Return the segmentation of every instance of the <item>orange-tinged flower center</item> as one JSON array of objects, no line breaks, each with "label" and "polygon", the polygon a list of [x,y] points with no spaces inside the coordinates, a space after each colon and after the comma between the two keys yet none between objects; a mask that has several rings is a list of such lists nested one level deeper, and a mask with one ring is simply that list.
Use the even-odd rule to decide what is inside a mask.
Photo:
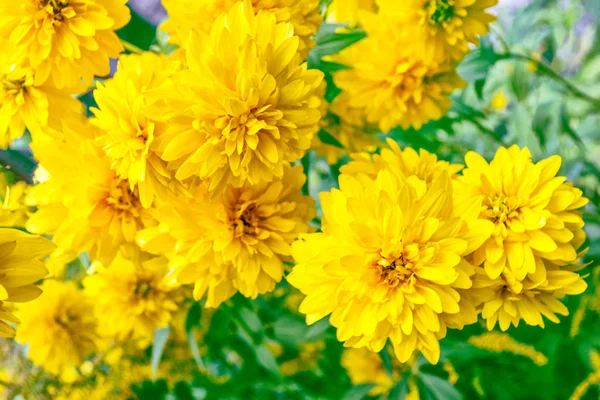
[{"label": "orange-tinged flower center", "polygon": [[105,202],[117,212],[122,212],[129,213],[134,217],[139,217],[142,207],[139,198],[138,188],[131,190],[128,181],[116,179],[113,182],[108,196]]},{"label": "orange-tinged flower center", "polygon": [[507,222],[520,216],[520,208],[518,200],[516,197],[508,197],[502,193],[498,195],[489,196],[484,200],[485,216],[494,223],[501,223],[506,224]]},{"label": "orange-tinged flower center", "polygon": [[416,279],[415,274],[416,270],[426,263],[432,260],[435,252],[434,248],[413,243],[403,247],[400,252],[392,255],[381,255],[381,259],[377,262],[376,267],[381,277],[382,282],[393,288],[406,284],[412,285]]},{"label": "orange-tinged flower center", "polygon": [[254,236],[258,235],[260,219],[257,215],[257,208],[255,203],[245,203],[247,204],[237,205],[235,211],[235,218],[233,222],[233,225],[236,237],[240,237],[244,235]]}]

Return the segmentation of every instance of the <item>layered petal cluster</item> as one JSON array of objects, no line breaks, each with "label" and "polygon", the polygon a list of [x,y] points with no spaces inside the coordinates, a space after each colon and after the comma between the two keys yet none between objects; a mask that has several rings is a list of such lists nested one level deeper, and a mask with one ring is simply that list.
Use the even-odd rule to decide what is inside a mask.
[{"label": "layered petal cluster", "polygon": [[258,184],[282,177],[285,165],[299,159],[309,147],[313,136],[317,132],[320,116],[319,103],[314,95],[324,76],[321,71],[307,69],[307,63],[301,63],[298,53],[299,38],[293,35],[293,26],[288,23],[278,23],[274,13],[262,10],[255,14],[249,1],[238,3],[216,21],[210,34],[193,30],[186,54],[188,69],[178,74],[155,95],[166,98],[168,106],[161,110],[163,119],[169,121],[169,126],[161,141],[162,159],[169,161],[169,168],[176,170],[176,176],[180,181],[195,176],[209,181],[208,190],[223,189],[228,183],[241,188],[245,183]]},{"label": "layered petal cluster", "polygon": [[350,98],[345,92],[341,92],[330,104],[323,100],[321,101],[324,106],[324,116],[321,121],[322,129],[338,141],[341,147],[333,144],[323,142],[318,135],[314,136],[311,149],[316,150],[319,156],[323,156],[330,165],[335,165],[342,158],[344,154],[351,154],[365,151],[374,152],[382,143],[366,124],[363,110],[350,107]]},{"label": "layered petal cluster", "polygon": [[149,211],[142,207],[137,186],[132,190],[129,181],[119,178],[111,168],[111,161],[101,149],[94,144],[95,128],[86,118],[78,115],[73,115],[63,119],[61,130],[55,133],[55,137],[47,135],[34,141],[31,146],[37,159],[47,175],[47,180],[32,187],[26,198],[26,205],[38,207],[36,212],[27,222],[26,227],[30,232],[53,235],[52,241],[58,246],[57,250],[63,261],[70,261],[82,252],[89,252],[90,259],[108,263],[113,259],[122,244],[133,243],[137,230],[155,223]]},{"label": "layered petal cluster", "polygon": [[368,123],[377,125],[384,133],[397,126],[407,129],[411,127],[418,129],[427,122],[441,118],[451,106],[449,96],[454,90],[464,87],[465,83],[456,72],[454,65],[441,60],[425,57],[421,49],[428,44],[410,30],[397,26],[394,20],[383,14],[363,13],[361,22],[369,36],[342,51],[333,59],[351,68],[335,72],[334,79],[336,84],[350,96],[350,106],[363,109]]},{"label": "layered petal cluster", "polygon": [[16,324],[20,322],[7,307],[9,303],[23,303],[35,300],[42,292],[34,283],[46,276],[48,272],[40,260],[51,252],[55,248],[50,241],[42,237],[31,235],[15,229],[1,228],[0,233],[0,337],[13,337],[16,331],[7,323]]},{"label": "layered petal cluster", "polygon": [[2,204],[0,207],[0,226],[7,227],[24,227],[29,215],[29,208],[24,204],[25,196],[28,186],[26,182],[20,181],[14,182],[14,177],[10,176],[8,173],[0,173],[0,201]]},{"label": "layered petal cluster", "polygon": [[106,76],[110,73],[109,58],[117,58],[123,47],[114,31],[124,26],[130,20],[130,13],[126,5],[127,0],[26,0],[15,4],[7,1],[0,4],[0,42],[5,42],[16,63],[35,71],[34,84],[38,86],[50,80],[56,88],[80,89],[90,85],[95,75]]},{"label": "layered petal cluster", "polygon": [[98,82],[94,95],[99,108],[90,108],[96,118],[91,122],[99,128],[96,143],[102,146],[111,161],[111,165],[120,178],[128,180],[131,190],[138,190],[142,205],[147,209],[151,206],[155,197],[164,200],[171,181],[171,172],[167,169],[166,162],[161,159],[157,151],[159,140],[166,127],[164,122],[155,121],[149,113],[146,92],[159,86],[180,68],[178,63],[170,61],[167,57],[148,52],[141,55],[122,56],[119,61],[118,70],[112,79],[102,83]]},{"label": "layered petal cluster", "polygon": [[35,135],[40,134],[46,126],[56,127],[59,123],[59,114],[71,112],[80,112],[83,106],[65,91],[56,89],[50,82],[42,83],[37,82],[35,78],[35,71],[31,68],[25,68],[10,62],[10,58],[4,51],[0,63],[0,148],[6,148],[13,140],[22,136],[26,129]]},{"label": "layered petal cluster", "polygon": [[308,223],[314,216],[313,199],[299,193],[306,179],[300,166],[286,168],[282,179],[267,183],[239,188],[229,186],[219,195],[210,197],[203,186],[198,187],[188,198],[173,199],[168,206],[159,209],[156,214],[161,225],[139,232],[138,242],[143,249],[150,252],[169,255],[174,272],[174,278],[180,283],[195,283],[194,298],[207,297],[206,307],[216,307],[238,291],[246,297],[255,298],[259,295],[273,290],[276,283],[280,281],[284,272],[284,261],[290,260],[292,242],[301,234],[311,230]]},{"label": "layered petal cluster", "polygon": [[[353,385],[370,384],[375,384],[368,394],[372,396],[384,395],[390,392],[400,377],[404,365],[399,363],[397,359],[393,358],[391,362],[392,366],[391,374],[385,369],[380,355],[372,352],[365,348],[350,348],[343,351],[342,355],[341,364],[346,370]],[[389,352],[390,356],[394,355]]]},{"label": "layered petal cluster", "polygon": [[96,273],[85,278],[84,283],[85,290],[88,296],[95,299],[95,310],[98,316],[99,326],[99,333],[103,336],[122,341],[132,339],[142,346],[146,346],[151,343],[155,329],[168,326],[173,314],[178,308],[177,304],[178,298],[174,287],[168,284],[165,279],[168,269],[168,260],[163,257],[151,257],[135,252],[125,255],[121,251],[109,266],[94,265]]},{"label": "layered petal cluster", "polygon": [[478,36],[487,34],[489,30],[489,24],[497,19],[486,10],[497,4],[499,0],[405,0],[401,1],[391,0],[377,0],[381,13],[398,18],[398,23],[404,26],[416,35],[424,37],[427,45],[421,51],[425,52],[428,57],[449,59],[449,61],[460,61],[469,51],[468,43],[479,45]]},{"label": "layered petal cluster", "polygon": [[363,11],[376,12],[376,0],[332,0],[327,8],[327,22],[346,23],[352,26],[359,24],[359,14]]},{"label": "layered petal cluster", "polygon": [[[198,30],[210,33],[213,24],[221,15],[226,13],[243,0],[205,0],[201,1],[191,0],[163,0],[163,4],[167,10],[169,19],[162,24],[160,28],[169,34],[170,42],[181,47],[187,48],[187,41],[192,30]],[[319,11],[319,0],[251,0],[251,5],[256,13],[262,10],[271,12],[276,16],[277,22],[287,22],[293,24],[294,34],[300,38],[299,51],[302,59],[306,59],[308,52],[315,44],[313,38],[322,22],[322,18]]]},{"label": "layered petal cluster", "polygon": [[96,321],[93,311],[94,304],[74,282],[63,282],[51,280],[46,280],[42,287],[43,293],[36,301],[28,303],[19,308],[18,315],[22,322],[15,339],[20,343],[29,345],[28,358],[35,364],[42,367],[48,372],[55,375],[60,375],[68,368],[77,367],[83,362],[85,358],[95,351],[98,345],[98,338],[96,330]]},{"label": "layered petal cluster", "polygon": [[499,148],[490,164],[476,153],[468,152],[465,158],[467,166],[457,184],[456,203],[469,203],[476,201],[483,204],[479,216],[495,224],[492,235],[472,256],[473,264],[484,266],[485,273],[481,280],[483,286],[487,278],[496,295],[484,306],[482,315],[491,330],[498,321],[502,330],[506,330],[512,324],[516,326],[523,319],[527,324],[544,326],[543,316],[554,322],[559,322],[555,314],[567,315],[567,308],[558,300],[568,294],[579,294],[585,290],[586,284],[576,271],[582,254],[580,248],[586,239],[581,209],[588,202],[581,191],[566,181],[565,177],[557,176],[561,163],[560,156],[553,156],[534,164],[529,149],[514,145],[509,148]]},{"label": "layered petal cluster", "polygon": [[[452,182],[448,173],[442,173],[429,184],[383,168],[373,179],[365,175],[358,177],[346,174],[340,176],[340,189],[320,194],[323,213],[322,233],[304,235],[293,244],[293,255],[297,263],[287,280],[307,296],[300,306],[300,312],[306,314],[307,323],[311,324],[328,315],[331,324],[337,328],[337,338],[349,347],[365,347],[378,353],[390,339],[399,360],[405,363],[418,349],[431,363],[437,363],[440,354],[439,340],[446,335],[446,316],[468,323],[473,319],[471,313],[478,305],[469,303],[472,298],[460,294],[472,286],[473,267],[465,258],[483,243],[491,233],[493,226],[491,222],[478,219],[479,207],[476,203],[470,209],[453,207]],[[467,316],[462,317],[463,308],[467,310]]]}]

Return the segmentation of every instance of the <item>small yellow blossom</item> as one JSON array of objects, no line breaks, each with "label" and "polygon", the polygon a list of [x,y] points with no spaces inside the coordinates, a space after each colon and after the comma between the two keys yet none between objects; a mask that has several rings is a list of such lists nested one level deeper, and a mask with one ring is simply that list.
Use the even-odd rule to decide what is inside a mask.
[{"label": "small yellow blossom", "polygon": [[154,120],[147,110],[147,99],[145,93],[159,86],[179,68],[179,64],[171,62],[166,57],[147,52],[140,55],[122,56],[119,61],[118,70],[112,79],[98,84],[93,94],[99,108],[90,108],[96,117],[91,122],[99,128],[96,141],[106,152],[111,161],[111,165],[120,178],[128,180],[132,192],[137,187],[142,205],[146,208],[150,207],[155,197],[165,200],[171,178],[171,173],[157,153],[157,144],[165,128],[165,124]]},{"label": "small yellow blossom", "polygon": [[28,234],[15,229],[1,228],[0,233],[0,337],[14,337],[15,330],[8,323],[16,324],[20,322],[7,307],[8,303],[23,303],[31,301],[40,296],[41,290],[33,284],[47,275],[47,271],[40,259],[52,251],[54,247],[51,242],[44,238]]},{"label": "small yellow blossom", "polygon": [[299,41],[293,34],[293,26],[287,23],[278,23],[274,14],[262,10],[255,14],[249,1],[238,3],[216,21],[209,35],[203,32],[193,31],[186,54],[188,69],[178,74],[155,95],[165,97],[169,107],[158,110],[169,123],[169,128],[161,141],[162,158],[170,162],[169,168],[176,169],[176,177],[181,180],[196,176],[209,181],[208,190],[221,190],[229,183],[237,187],[271,181],[282,176],[285,164],[298,160],[308,150],[313,136],[318,129],[320,103],[313,94],[322,81],[323,73],[317,70],[307,70],[307,64],[301,62],[297,53]]},{"label": "small yellow blossom", "polygon": [[19,308],[18,315],[22,322],[16,338],[20,343],[29,345],[28,356],[34,364],[41,366],[47,371],[55,375],[60,375],[67,369],[79,366],[83,360],[97,349],[98,339],[93,308],[93,300],[89,298],[78,288],[74,282],[61,282],[47,279],[42,286],[43,293],[38,300],[26,304]]},{"label": "small yellow blossom", "polygon": [[156,328],[166,327],[170,322],[173,312],[177,310],[177,297],[173,287],[169,286],[165,279],[168,269],[168,259],[160,257],[150,258],[142,254],[133,254],[126,258],[121,251],[107,268],[96,265],[98,272],[85,278],[84,282],[85,290],[88,296],[95,299],[97,316],[99,321],[99,333],[109,338],[115,338],[120,341],[131,339],[138,341],[141,347],[150,344]]},{"label": "small yellow blossom", "polygon": [[52,240],[57,246],[62,260],[69,261],[75,258],[79,253],[89,251],[91,260],[98,260],[104,263],[110,263],[122,244],[133,243],[138,229],[156,224],[150,212],[142,207],[137,187],[132,190],[129,182],[118,177],[110,167],[110,159],[101,149],[94,144],[95,129],[85,117],[72,115],[63,120],[62,128],[53,137],[49,135],[34,140],[31,145],[36,158],[50,176],[48,180],[32,187],[27,195],[26,204],[38,208],[25,225],[30,232],[53,235]]},{"label": "small yellow blossom", "polygon": [[449,96],[454,90],[464,87],[465,83],[458,75],[453,65],[436,60],[427,60],[420,52],[424,45],[408,28],[395,26],[386,16],[364,13],[361,22],[369,36],[343,50],[334,60],[349,67],[335,73],[334,78],[336,85],[349,94],[351,107],[363,109],[368,123],[377,124],[383,133],[400,125],[404,129],[411,127],[418,129],[427,122],[441,118],[451,106]]},{"label": "small yellow blossom", "polygon": [[[195,29],[209,33],[214,23],[221,15],[226,13],[243,0],[205,0],[201,1],[191,0],[163,0],[163,4],[168,12],[170,18],[159,27],[169,34],[171,43],[181,46],[186,47],[190,32]],[[322,20],[319,10],[319,0],[251,0],[251,6],[256,13],[262,10],[268,11],[274,14],[278,22],[287,22],[293,24],[294,34],[300,38],[298,50],[302,59],[306,59],[309,50],[315,45],[313,37],[321,24]]]},{"label": "small yellow blossom", "polygon": [[478,336],[473,336],[468,339],[468,343],[476,347],[490,351],[499,353],[504,351],[523,356],[528,358],[539,366],[547,365],[548,361],[547,357],[543,354],[537,351],[531,346],[519,343],[507,334],[498,332],[489,332]]},{"label": "small yellow blossom", "polygon": [[156,214],[161,225],[139,232],[137,241],[144,250],[153,253],[168,255],[175,270],[175,278],[180,284],[195,283],[194,298],[199,299],[207,295],[206,307],[216,307],[238,291],[246,297],[256,298],[260,294],[272,291],[283,276],[284,268],[283,262],[290,260],[291,252],[290,244],[301,234],[311,230],[308,223],[315,215],[312,198],[299,193],[305,181],[301,166],[285,167],[283,179],[254,186],[247,185],[241,188],[227,187],[221,195],[209,197],[204,186],[199,186],[189,198],[172,199],[167,206],[160,208]]},{"label": "small yellow blossom", "polygon": [[497,90],[494,94],[490,102],[490,107],[494,110],[500,112],[501,112],[505,111],[508,106],[509,102],[509,99],[505,93],[501,90]]},{"label": "small yellow blossom", "polygon": [[18,4],[3,1],[0,5],[0,41],[6,41],[10,47],[9,54],[22,61],[22,65],[29,67],[35,71],[34,85],[38,86],[50,80],[57,89],[67,88],[78,91],[91,83],[95,75],[106,76],[110,73],[109,58],[117,58],[123,47],[114,31],[124,26],[130,20],[130,13],[126,5],[127,0],[25,0]]},{"label": "small yellow blossom", "polygon": [[0,200],[3,204],[0,208],[0,226],[7,227],[24,227],[28,217],[29,208],[24,203],[25,196],[28,186],[26,182],[20,181],[10,184],[8,177],[9,172],[4,173],[0,172]]},{"label": "small yellow blossom", "polygon": [[499,0],[377,0],[381,13],[398,18],[398,24],[411,31],[412,35],[425,38],[425,45],[421,51],[426,52],[430,58],[447,58],[451,61],[459,61],[469,50],[469,42],[478,46],[479,42],[478,36],[487,34],[489,30],[489,24],[497,19],[492,15],[486,12],[487,9],[497,4]]}]

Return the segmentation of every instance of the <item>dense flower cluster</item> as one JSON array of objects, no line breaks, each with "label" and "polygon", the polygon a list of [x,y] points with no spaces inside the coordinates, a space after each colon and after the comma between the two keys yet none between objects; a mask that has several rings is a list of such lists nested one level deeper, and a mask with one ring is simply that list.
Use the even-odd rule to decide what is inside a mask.
[{"label": "dense flower cluster", "polygon": [[588,201],[562,177],[556,177],[560,159],[554,156],[534,165],[527,148],[500,148],[490,165],[473,152],[466,155],[467,168],[458,176],[459,167],[442,161],[423,151],[418,155],[412,150],[401,150],[391,142],[392,149],[382,151],[381,156],[361,157],[344,168],[339,179],[340,189],[320,194],[323,211],[322,233],[303,235],[292,247],[297,264],[287,280],[308,296],[299,307],[309,325],[330,314],[330,323],[337,328],[337,338],[349,347],[366,347],[378,353],[390,339],[399,361],[406,362],[417,349],[433,364],[439,360],[439,340],[445,336],[448,328],[459,328],[476,322],[480,313],[491,330],[498,321],[503,330],[524,320],[529,325],[544,325],[542,316],[558,323],[556,313],[565,315],[568,309],[558,300],[568,294],[581,294],[587,285],[576,271],[581,254],[577,252],[585,237],[580,209]]},{"label": "dense flower cluster", "polygon": [[[456,68],[494,18],[486,12],[496,0],[205,0],[163,0],[170,17],[161,26],[169,41],[146,52],[118,38],[131,15],[126,0],[25,0],[18,4],[0,3],[0,147],[31,150],[36,172],[17,181],[11,168],[0,169],[0,337],[13,337],[29,350],[18,353],[42,375],[71,387],[43,386],[53,398],[131,398],[135,380],[156,379],[162,350],[190,354],[161,367],[170,384],[199,370],[208,387],[232,376],[215,376],[220,368],[204,364],[199,346],[214,312],[225,330],[234,323],[239,342],[257,353],[256,362],[275,375],[294,376],[319,368],[329,343],[320,334],[306,329],[301,313],[309,326],[328,316],[337,336],[341,361],[353,384],[374,383],[369,396],[386,395],[406,376],[408,398],[419,398],[418,355],[435,364],[440,360],[440,341],[449,331],[483,320],[489,330],[525,324],[543,327],[569,312],[560,299],[587,289],[580,271],[586,238],[581,208],[588,203],[582,192],[558,174],[562,159],[555,155],[534,164],[529,148],[500,147],[490,163],[473,151],[465,154],[465,165],[452,163],[424,149],[403,148],[386,133],[394,128],[419,130],[426,123],[444,117],[452,104],[450,94],[465,85]],[[295,313],[265,327],[252,308],[282,293],[287,296],[279,305]],[[480,348],[539,356],[501,333],[472,339]],[[312,179],[327,165],[338,186],[313,198]],[[251,370],[242,351],[215,352],[239,371]],[[330,37],[337,35],[359,38],[344,48]],[[308,336],[303,343],[286,343],[286,337],[297,333]],[[444,360],[450,383],[457,381],[453,365]],[[293,347],[293,356],[280,357],[284,347]],[[502,338],[502,348],[488,344]]]}]

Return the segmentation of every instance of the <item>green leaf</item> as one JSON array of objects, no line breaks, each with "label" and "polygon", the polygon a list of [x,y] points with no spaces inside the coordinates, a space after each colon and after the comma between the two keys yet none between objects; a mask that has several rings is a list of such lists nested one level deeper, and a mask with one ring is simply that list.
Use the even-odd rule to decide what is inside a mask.
[{"label": "green leaf", "polygon": [[269,350],[264,343],[263,343],[255,347],[256,354],[258,363],[270,372],[275,375],[279,376],[280,374],[278,366],[274,356]]},{"label": "green leaf", "polygon": [[388,396],[389,400],[401,399],[405,399],[408,394],[409,390],[408,382],[409,378],[408,374],[403,374],[400,379],[394,386],[390,392]]},{"label": "green leaf", "polygon": [[379,352],[379,355],[382,361],[382,363],[386,371],[390,376],[391,377],[393,373],[393,368],[391,358],[387,346],[383,346],[385,347]]},{"label": "green leaf", "polygon": [[304,322],[295,318],[290,316],[286,316],[277,320],[273,326],[275,338],[284,344],[295,346],[299,343],[304,341],[305,339],[308,328]]},{"label": "green leaf", "polygon": [[157,374],[159,365],[167,342],[170,334],[171,329],[170,326],[165,328],[159,328],[155,330],[152,351],[151,359],[151,363],[152,373],[153,379],[156,379]]},{"label": "green leaf", "polygon": [[424,373],[419,375],[419,382],[423,385],[420,385],[425,399],[440,400],[461,400],[462,396],[454,386],[446,380],[430,374]]},{"label": "green leaf", "polygon": [[257,338],[262,337],[264,329],[263,325],[258,316],[254,311],[248,308],[245,307],[238,309],[238,315],[243,325],[243,328],[247,330],[252,336]]},{"label": "green leaf", "polygon": [[582,146],[584,145],[583,141],[577,132],[571,127],[567,111],[566,104],[563,103],[561,106],[560,115],[561,127],[562,131],[566,133],[570,138],[574,140],[576,144]]},{"label": "green leaf", "polygon": [[376,386],[375,384],[369,383],[354,386],[346,392],[342,399],[343,400],[361,400],[365,398],[370,390]]},{"label": "green leaf", "polygon": [[188,311],[185,324],[186,334],[190,348],[192,352],[193,357],[200,371],[206,370],[200,354],[199,349],[194,332],[195,327],[199,326],[202,314],[202,308],[200,302],[195,302]]},{"label": "green leaf", "polygon": [[131,10],[131,19],[127,25],[116,32],[119,38],[128,42],[144,50],[149,50],[151,45],[156,41],[156,27],[137,14],[135,11]]},{"label": "green leaf", "polygon": [[330,322],[326,319],[322,319],[309,327],[305,337],[306,341],[313,341],[322,338],[330,326]]},{"label": "green leaf", "polygon": [[344,148],[342,144],[333,136],[325,130],[324,129],[320,129],[318,133],[318,137],[320,141],[326,144],[332,145],[339,148]]}]

